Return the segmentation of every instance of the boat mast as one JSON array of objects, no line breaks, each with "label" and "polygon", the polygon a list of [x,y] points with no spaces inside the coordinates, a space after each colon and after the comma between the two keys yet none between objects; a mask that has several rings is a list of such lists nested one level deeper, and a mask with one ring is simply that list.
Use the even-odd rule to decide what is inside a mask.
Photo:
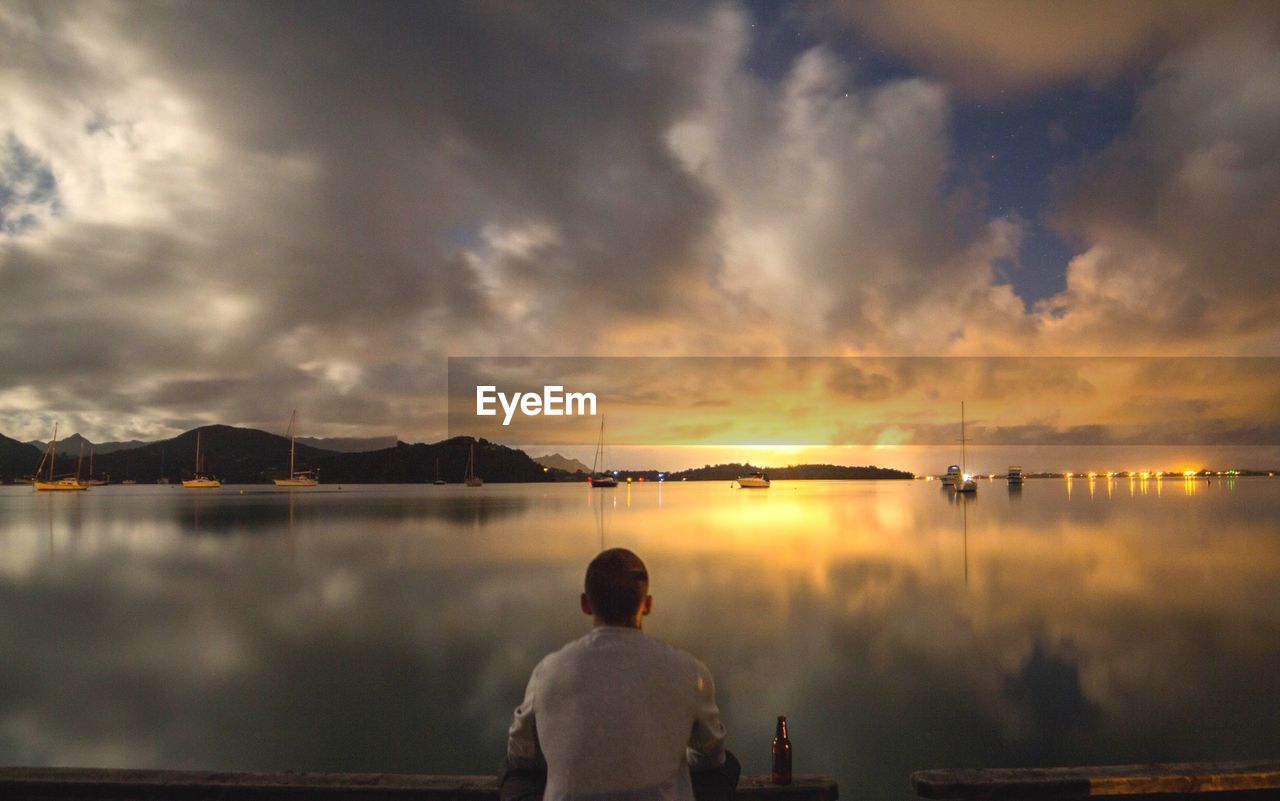
[{"label": "boat mast", "polygon": [[289,434],[291,443],[290,460],[290,469],[289,473],[291,480],[294,476],[295,462],[295,445],[294,426],[296,415],[296,409],[292,411],[288,434]]},{"label": "boat mast", "polygon": [[50,445],[50,451],[49,456],[50,460],[49,471],[49,481],[53,481],[54,473],[54,463],[56,460],[57,422],[55,422],[55,427],[52,441]]},{"label": "boat mast", "polygon": [[80,444],[79,455],[77,462],[76,482],[79,483],[81,472],[81,467],[83,459],[83,438]]},{"label": "boat mast", "polygon": [[965,445],[966,439],[964,429],[964,401],[961,401],[961,433],[962,455],[962,465],[961,463],[962,481],[967,474],[965,453],[966,455]]},{"label": "boat mast", "polygon": [[196,448],[195,467],[196,477],[199,478],[201,470],[200,465],[200,442],[201,432],[197,429],[197,439]]},{"label": "boat mast", "polygon": [[603,455],[604,429],[605,420],[604,415],[601,415],[601,424],[599,438],[596,451],[593,460],[593,464],[592,473],[604,472]]}]

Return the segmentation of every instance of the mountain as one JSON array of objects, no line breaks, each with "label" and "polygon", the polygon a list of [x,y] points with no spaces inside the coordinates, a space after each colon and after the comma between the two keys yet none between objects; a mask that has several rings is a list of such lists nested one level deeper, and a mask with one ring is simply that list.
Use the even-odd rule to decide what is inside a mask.
[{"label": "mountain", "polygon": [[570,473],[575,473],[579,472],[586,473],[590,473],[590,467],[575,459],[571,459],[556,453],[536,457],[532,457],[535,462],[545,467],[564,471]]},{"label": "mountain", "polygon": [[319,449],[347,453],[364,452],[394,448],[399,440],[393,435],[378,437],[356,438],[329,438],[297,437],[295,441]]},{"label": "mountain", "polygon": [[[94,468],[97,477],[110,477],[113,483],[127,478],[143,483],[153,483],[162,476],[174,483],[194,476],[196,441],[199,432],[203,472],[229,483],[263,483],[288,474],[290,444],[288,438],[260,430],[220,425],[211,425],[188,431],[175,437],[105,454],[96,452]],[[303,471],[334,452],[299,444],[296,449],[297,469]]]},{"label": "mountain", "polygon": [[[322,483],[394,483],[434,481],[438,463],[440,477],[452,483],[462,481],[471,444],[475,443],[477,473],[489,483],[566,480],[566,473],[539,465],[523,452],[484,440],[458,437],[429,445],[396,442],[393,446],[371,451],[349,452],[312,447],[299,439],[296,444],[296,470],[319,469]],[[290,442],[286,437],[255,429],[213,425],[187,431],[173,438],[108,453],[95,453],[95,475],[116,482],[127,479],[151,484],[163,477],[175,484],[194,475],[196,440],[199,433],[203,472],[230,484],[261,484],[288,475]],[[43,452],[30,445],[0,437],[0,480],[20,480],[34,473]],[[70,438],[78,451],[79,440]]]},{"label": "mountain", "polygon": [[34,474],[41,459],[43,449],[0,435],[0,483],[9,483],[22,480]]},{"label": "mountain", "polygon": [[[94,443],[76,433],[58,441],[58,456],[78,456],[80,452],[80,444],[83,443],[86,456],[92,446],[97,455],[139,447],[148,444],[137,440]],[[43,453],[49,443],[34,440],[26,443],[36,448]]]}]

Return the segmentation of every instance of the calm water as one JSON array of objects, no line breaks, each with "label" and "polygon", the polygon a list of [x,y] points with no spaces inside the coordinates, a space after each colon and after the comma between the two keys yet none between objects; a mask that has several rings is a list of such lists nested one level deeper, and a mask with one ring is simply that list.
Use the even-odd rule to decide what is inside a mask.
[{"label": "calm water", "polygon": [[164,487],[106,487],[72,495],[34,494],[28,487],[0,487],[0,764],[489,773],[503,754],[506,727],[534,662],[589,626],[576,605],[585,563],[603,546],[631,546],[649,562],[656,605],[645,629],[702,657],[714,673],[731,743],[749,773],[766,773],[774,715],[790,716],[798,771],[832,773],[846,798],[909,798],[908,773],[919,768],[1273,757],[1280,725],[1280,480],[1187,482],[1030,481],[1020,494],[984,481],[975,500],[957,503],[934,482],[778,482],[768,491],[733,490],[721,482],[593,490],[577,485],[345,487],[290,494],[260,486],[204,493]]}]

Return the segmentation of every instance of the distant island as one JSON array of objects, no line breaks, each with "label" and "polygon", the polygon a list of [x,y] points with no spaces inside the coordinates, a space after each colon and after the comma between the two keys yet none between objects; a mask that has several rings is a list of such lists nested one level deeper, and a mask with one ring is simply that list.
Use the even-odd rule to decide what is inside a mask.
[{"label": "distant island", "polygon": [[913,479],[915,475],[907,471],[871,466],[849,466],[826,464],[806,464],[781,467],[770,467],[754,466],[749,463],[728,463],[665,473],[654,470],[617,470],[617,476],[622,479],[653,481],[661,477],[666,481],[730,481],[754,472],[764,472],[772,480],[860,480]]},{"label": "distant island", "polygon": [[[429,483],[437,479],[450,483],[462,482],[470,449],[475,446],[476,473],[489,483],[585,481],[588,466],[555,453],[533,459],[525,452],[483,439],[461,436],[430,444],[413,444],[385,439],[296,440],[296,470],[318,470],[322,484],[363,483]],[[289,473],[289,440],[285,437],[256,429],[210,424],[172,438],[148,443],[92,443],[75,433],[59,441],[58,474],[72,473],[83,443],[85,458],[81,476],[119,483],[126,480],[146,484],[163,480],[175,484],[193,475],[197,433],[200,437],[204,471],[229,484],[266,484]],[[728,481],[761,469],[775,479],[861,480],[914,478],[910,472],[872,466],[804,465],[768,468],[732,463],[668,472],[655,469],[618,471],[618,478],[639,481]],[[23,443],[0,434],[0,484],[29,482],[42,458],[44,442]],[[94,449],[93,476],[88,475],[89,448]],[[314,447],[311,442],[324,442],[332,447]]]}]

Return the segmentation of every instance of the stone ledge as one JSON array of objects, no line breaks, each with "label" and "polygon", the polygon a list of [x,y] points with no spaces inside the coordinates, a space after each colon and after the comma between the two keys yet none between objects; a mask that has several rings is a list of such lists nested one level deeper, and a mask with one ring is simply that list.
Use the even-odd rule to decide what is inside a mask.
[{"label": "stone ledge", "polygon": [[[71,801],[141,801],[145,799],[184,801],[239,801],[243,799],[286,799],[319,798],[328,801],[380,801],[384,799],[422,799],[426,801],[496,801],[498,794],[494,776],[482,776],[382,773],[230,772],[111,769],[9,767],[0,769],[0,798]],[[790,786],[773,785],[767,776],[743,776],[736,794],[741,801],[838,801],[838,789],[833,777],[820,775],[797,775]]]}]

